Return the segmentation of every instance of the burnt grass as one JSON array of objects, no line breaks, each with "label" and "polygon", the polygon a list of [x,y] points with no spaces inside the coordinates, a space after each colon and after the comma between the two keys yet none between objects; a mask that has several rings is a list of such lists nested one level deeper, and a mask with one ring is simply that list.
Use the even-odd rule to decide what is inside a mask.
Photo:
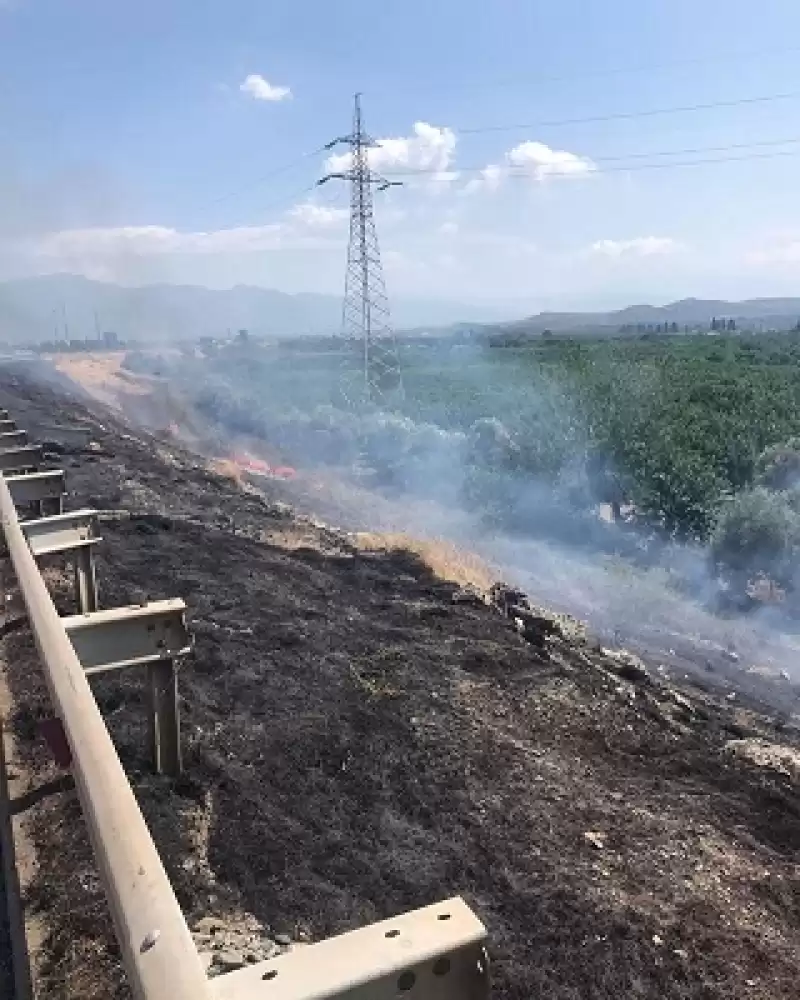
[{"label": "burnt grass", "polygon": [[[128,671],[93,683],[97,698],[188,919],[244,908],[273,931],[315,940],[460,893],[489,930],[494,997],[519,999],[630,998],[795,998],[800,975],[800,791],[796,780],[725,753],[727,740],[752,735],[783,744],[794,739],[762,706],[727,702],[700,688],[622,680],[597,647],[559,637],[541,649],[527,642],[490,606],[453,602],[456,586],[438,579],[412,554],[357,552],[344,537],[296,518],[286,509],[207,470],[201,460],[45,386],[0,376],[0,401],[24,427],[78,419],[92,423],[100,450],[61,456],[68,475],[69,505],[121,511],[119,519],[103,519],[97,557],[101,607],[172,597],[184,597],[197,645],[180,676],[185,775],[175,783],[148,773],[143,678]],[[51,711],[27,626],[3,635],[3,657],[16,708],[12,723],[24,749],[37,802],[24,814],[40,860],[26,903],[49,930],[37,963],[43,997],[66,998],[129,995],[78,804],[39,736],[37,720]],[[62,611],[70,609],[67,576],[56,568],[47,575]],[[3,585],[13,594],[13,574],[3,561]],[[20,614],[12,600],[5,620]]]}]

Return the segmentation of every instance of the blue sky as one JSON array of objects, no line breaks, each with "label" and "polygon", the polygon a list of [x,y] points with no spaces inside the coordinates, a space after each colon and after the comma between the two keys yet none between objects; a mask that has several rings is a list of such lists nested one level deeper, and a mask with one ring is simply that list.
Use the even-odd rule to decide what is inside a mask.
[{"label": "blue sky", "polygon": [[[353,91],[362,90],[368,130],[385,143],[375,154],[375,166],[389,172],[425,171],[379,199],[377,214],[390,294],[499,304],[511,314],[526,308],[601,307],[695,295],[738,298],[800,292],[800,5],[794,0],[583,0],[482,0],[386,0],[384,4],[218,0],[0,0],[0,278],[65,270],[120,282],[181,281],[218,286],[252,283],[294,291],[339,292],[344,269],[347,193],[343,186],[311,187],[326,167],[325,155],[310,155],[329,138],[348,131]],[[581,119],[786,94],[793,97],[687,112],[586,122]],[[652,164],[734,156],[742,160],[654,170]],[[648,154],[695,149],[700,152],[653,158]]]}]

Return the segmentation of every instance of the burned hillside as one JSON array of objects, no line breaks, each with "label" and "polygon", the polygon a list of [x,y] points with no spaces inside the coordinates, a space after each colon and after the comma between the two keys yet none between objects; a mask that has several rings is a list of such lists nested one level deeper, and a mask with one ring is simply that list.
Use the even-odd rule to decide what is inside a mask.
[{"label": "burned hillside", "polygon": [[[92,424],[92,448],[64,456],[71,507],[94,506],[104,513],[97,557],[101,605],[183,596],[197,646],[180,675],[186,774],[175,782],[149,775],[143,717],[144,689],[137,676],[105,678],[95,686],[99,703],[187,916],[204,948],[210,919],[230,928],[256,922],[276,945],[312,940],[460,893],[490,929],[493,995],[514,1000],[635,997],[771,1000],[795,996],[800,969],[800,748],[791,692],[783,688],[779,705],[727,697],[704,681],[674,681],[619,651],[606,651],[574,630],[531,613],[516,630],[512,616],[433,574],[420,557],[392,549],[362,550],[347,536],[296,516],[288,507],[208,469],[204,460],[45,388],[4,374],[0,399],[24,427],[77,420]],[[76,799],[61,780],[24,815],[40,863],[28,888],[28,909],[47,926],[37,962],[43,995],[61,998],[123,996],[122,972]],[[7,606],[2,658],[14,701],[13,723],[33,789],[60,776],[41,743],[35,722],[49,710],[31,638],[12,599]],[[48,575],[65,612],[68,606],[66,579],[55,568]],[[13,599],[13,575],[5,562],[4,585]]]}]

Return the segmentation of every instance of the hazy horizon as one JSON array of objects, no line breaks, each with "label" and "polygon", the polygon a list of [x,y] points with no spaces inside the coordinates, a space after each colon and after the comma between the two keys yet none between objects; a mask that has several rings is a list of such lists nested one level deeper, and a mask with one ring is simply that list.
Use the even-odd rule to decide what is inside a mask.
[{"label": "hazy horizon", "polygon": [[[457,300],[447,296],[397,296],[399,302],[409,301],[430,302],[467,310],[471,308],[496,311],[505,314],[497,319],[522,319],[538,313],[585,313],[618,312],[632,307],[649,306],[660,308],[682,302],[699,301],[723,301],[731,305],[756,301],[789,298],[800,300],[800,282],[796,294],[776,295],[742,294],[732,297],[704,294],[692,291],[672,297],[659,294],[634,296],[621,293],[604,296],[568,296],[537,300],[524,297],[491,298],[479,296]],[[82,274],[65,271],[55,271],[0,279],[0,288],[49,279],[83,279],[89,283],[118,289],[182,288],[221,292],[229,292],[239,289],[272,292],[298,299],[305,297],[342,300],[343,289],[326,292],[309,290],[291,291],[267,284],[240,282],[221,284],[203,284],[191,282],[163,281],[141,281],[127,282],[105,278],[90,278]],[[471,318],[465,315],[464,320],[468,322]]]}]

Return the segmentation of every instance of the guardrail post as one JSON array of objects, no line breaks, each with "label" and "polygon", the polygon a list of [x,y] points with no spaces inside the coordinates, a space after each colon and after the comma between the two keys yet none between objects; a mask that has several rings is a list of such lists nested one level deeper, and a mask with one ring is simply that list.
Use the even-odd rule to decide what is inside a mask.
[{"label": "guardrail post", "polygon": [[156,773],[176,777],[182,773],[182,763],[180,747],[180,732],[178,682],[176,665],[174,659],[163,659],[147,665],[147,676],[149,707],[149,733],[153,763]]},{"label": "guardrail post", "polygon": [[78,612],[85,614],[98,610],[98,597],[92,547],[87,545],[75,551],[75,591],[77,599]]}]

